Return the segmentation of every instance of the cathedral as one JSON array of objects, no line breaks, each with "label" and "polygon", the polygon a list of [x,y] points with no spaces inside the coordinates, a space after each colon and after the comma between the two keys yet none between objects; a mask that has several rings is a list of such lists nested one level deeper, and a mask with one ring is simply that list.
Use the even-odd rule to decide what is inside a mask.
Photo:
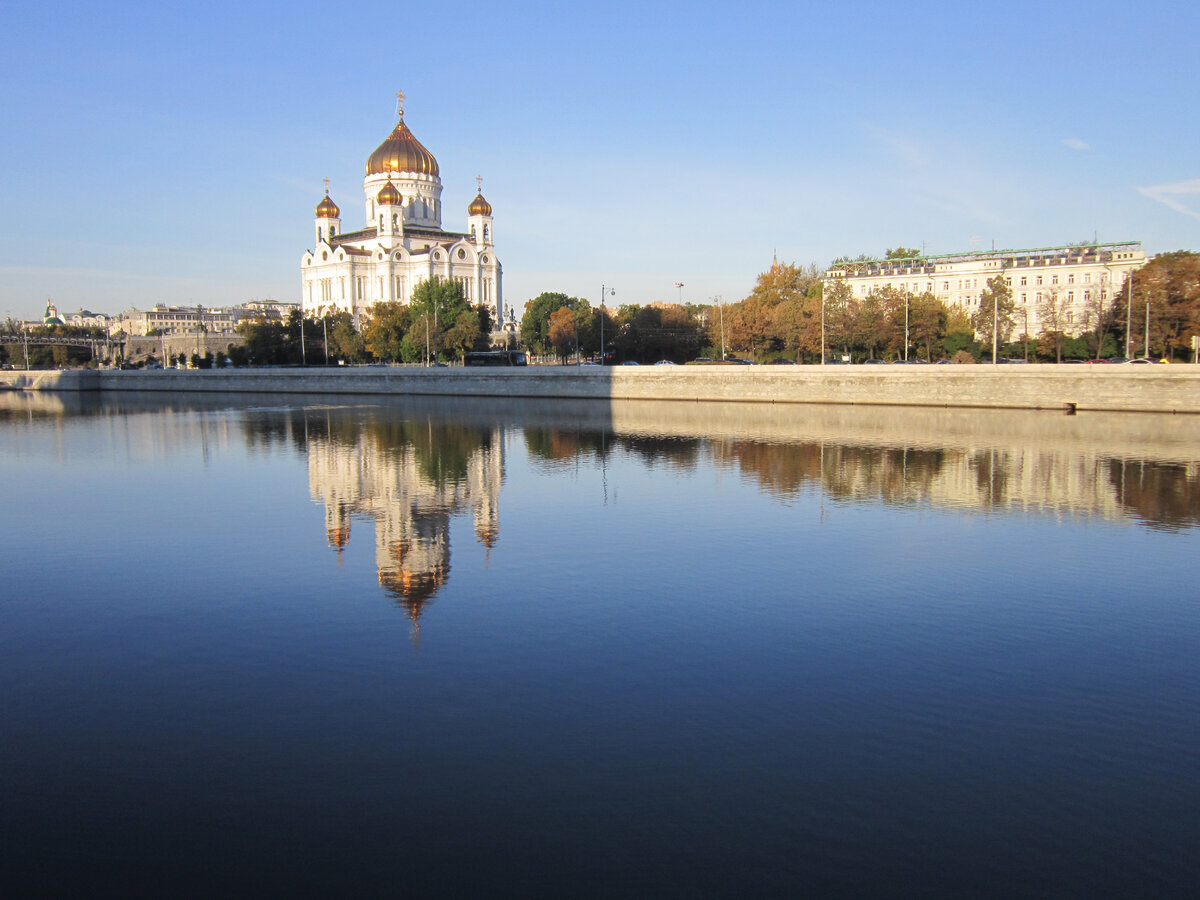
[{"label": "cathedral", "polygon": [[492,206],[482,196],[480,179],[477,194],[467,208],[467,232],[450,232],[442,229],[441,183],[437,159],[418,141],[403,119],[403,93],[399,93],[398,122],[392,132],[367,159],[364,181],[365,226],[355,231],[342,231],[340,210],[327,191],[315,209],[315,249],[302,255],[302,309],[308,317],[346,310],[356,321],[378,301],[409,302],[414,289],[422,282],[436,278],[458,281],[469,305],[484,305],[490,310],[496,331],[505,325],[500,264],[493,248]]}]

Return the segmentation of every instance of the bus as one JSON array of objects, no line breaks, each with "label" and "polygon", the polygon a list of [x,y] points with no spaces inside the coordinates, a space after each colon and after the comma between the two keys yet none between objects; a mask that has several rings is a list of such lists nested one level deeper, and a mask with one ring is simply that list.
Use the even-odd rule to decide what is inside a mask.
[{"label": "bus", "polygon": [[510,350],[492,350],[490,351],[478,351],[465,353],[464,360],[464,366],[527,366],[526,354],[522,351]]}]

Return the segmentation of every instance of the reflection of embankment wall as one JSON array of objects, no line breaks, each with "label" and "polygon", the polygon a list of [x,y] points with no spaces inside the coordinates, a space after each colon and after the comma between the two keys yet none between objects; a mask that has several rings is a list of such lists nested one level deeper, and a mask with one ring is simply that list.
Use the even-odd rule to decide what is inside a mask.
[{"label": "reflection of embankment wall", "polygon": [[493,370],[455,368],[383,367],[281,370],[0,372],[0,386],[31,390],[188,391],[390,394],[599,399],[627,399],[1042,409],[1149,411],[1200,413],[1200,367],[1190,365],[1154,366],[1041,366],[752,367],[748,366],[616,367],[539,367]]}]

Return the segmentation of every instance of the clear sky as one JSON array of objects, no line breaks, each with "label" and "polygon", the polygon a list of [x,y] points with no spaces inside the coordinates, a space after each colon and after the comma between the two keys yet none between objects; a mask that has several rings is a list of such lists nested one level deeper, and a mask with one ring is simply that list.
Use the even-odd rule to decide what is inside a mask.
[{"label": "clear sky", "polygon": [[66,314],[84,308],[111,313],[155,303],[218,305],[265,298],[299,300],[299,257],[313,245],[313,213],[327,175],[347,230],[363,225],[362,178],[366,159],[395,125],[395,91],[406,92],[405,121],[440,163],[446,229],[462,231],[478,173],[492,207],[507,302],[517,305],[547,289],[598,300],[602,283],[617,288],[616,302],[740,300],[773,258],[806,265],[902,245],[940,252],[992,247],[1023,248],[1086,240],[1142,240],[1147,253],[1200,248],[1200,8],[1194,2],[908,3],[443,3],[73,2],[8,4],[5,65],[0,70],[0,143],[6,212],[0,221],[0,315],[39,318],[48,297]]}]

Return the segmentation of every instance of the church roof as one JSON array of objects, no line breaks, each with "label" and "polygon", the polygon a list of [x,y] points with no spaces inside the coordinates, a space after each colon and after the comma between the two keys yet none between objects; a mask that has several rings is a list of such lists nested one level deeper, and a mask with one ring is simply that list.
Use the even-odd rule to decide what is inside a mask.
[{"label": "church roof", "polygon": [[315,210],[315,214],[317,218],[336,218],[340,217],[340,211],[336,204],[331,199],[327,191],[324,197],[317,206]]},{"label": "church roof", "polygon": [[490,204],[479,192],[468,208],[468,214],[473,216],[476,215],[492,215],[492,208]]},{"label": "church roof", "polygon": [[377,194],[376,199],[377,203],[384,205],[401,205],[403,201],[399,192],[392,183],[389,175],[389,180]]},{"label": "church roof", "polygon": [[392,132],[376,150],[369,157],[366,164],[366,175],[389,173],[415,173],[436,176],[440,173],[436,159],[415,137],[405,123],[401,114],[400,119]]}]

